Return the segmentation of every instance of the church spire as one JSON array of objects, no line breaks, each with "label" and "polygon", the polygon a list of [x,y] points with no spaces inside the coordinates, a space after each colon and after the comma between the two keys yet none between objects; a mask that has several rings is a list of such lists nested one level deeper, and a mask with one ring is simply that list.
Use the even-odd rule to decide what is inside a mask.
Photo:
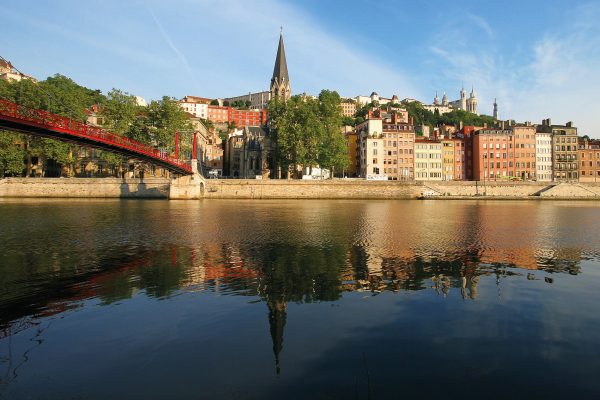
[{"label": "church spire", "polygon": [[267,305],[269,310],[269,323],[271,336],[274,350],[276,372],[278,376],[280,372],[280,361],[279,356],[283,346],[283,335],[286,322],[286,303],[282,298],[281,300],[271,301],[267,301]]},{"label": "church spire", "polygon": [[286,101],[291,95],[291,87],[288,74],[287,63],[285,53],[282,27],[281,29],[280,36],[273,74],[271,81],[271,97],[281,97]]}]

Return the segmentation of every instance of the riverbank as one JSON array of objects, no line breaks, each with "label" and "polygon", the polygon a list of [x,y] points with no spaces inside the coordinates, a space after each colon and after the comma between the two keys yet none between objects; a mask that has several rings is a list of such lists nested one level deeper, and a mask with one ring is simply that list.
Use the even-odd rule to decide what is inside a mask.
[{"label": "riverbank", "polygon": [[0,180],[0,197],[11,198],[148,198],[167,199],[169,196],[170,180],[165,178],[130,179],[108,178],[6,178]]},{"label": "riverbank", "polygon": [[[200,197],[208,199],[417,199],[421,198],[442,199],[580,199],[600,200],[600,183],[501,182],[449,181],[408,182],[356,180],[352,179],[317,181],[289,180],[257,180],[209,179],[201,183]],[[104,178],[6,178],[0,180],[0,198],[145,198],[168,199],[172,183],[169,179],[161,178],[132,179]]]},{"label": "riverbank", "polygon": [[483,198],[496,199],[600,199],[600,184],[588,183],[513,182],[440,181],[412,182],[350,180],[310,181],[294,180],[207,180],[203,198],[254,199],[418,199],[422,198],[443,199],[479,199]]}]

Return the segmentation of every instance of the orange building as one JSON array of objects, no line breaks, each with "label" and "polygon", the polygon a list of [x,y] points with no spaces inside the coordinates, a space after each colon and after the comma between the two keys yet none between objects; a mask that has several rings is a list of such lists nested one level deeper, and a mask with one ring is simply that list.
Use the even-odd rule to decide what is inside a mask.
[{"label": "orange building", "polygon": [[267,122],[267,109],[257,110],[243,110],[230,107],[212,106],[208,106],[208,120],[214,123],[233,123],[236,127],[253,126],[265,126]]},{"label": "orange building", "polygon": [[389,117],[383,120],[382,139],[383,137],[383,154],[384,172],[390,180],[414,180],[414,155],[415,133],[414,127],[408,117],[408,113],[404,110],[397,111],[393,111]]},{"label": "orange building", "polygon": [[483,129],[474,132],[473,139],[473,164],[474,180],[493,180],[511,177],[514,169],[514,160],[513,135],[511,130],[497,129]]},{"label": "orange building", "polygon": [[579,167],[580,173],[579,180],[582,182],[600,182],[600,141],[594,140],[579,139],[578,157],[580,165]]},{"label": "orange building", "polygon": [[491,129],[481,129],[475,132],[473,136],[473,179],[478,180],[490,179],[494,180],[516,178],[527,180],[535,179],[536,174],[535,133],[535,127],[527,125],[510,126],[506,129],[497,128]]},{"label": "orange building", "polygon": [[514,170],[512,176],[525,180],[531,180],[535,179],[537,170],[536,165],[536,128],[530,124],[520,125],[510,126],[514,136],[514,158]]}]

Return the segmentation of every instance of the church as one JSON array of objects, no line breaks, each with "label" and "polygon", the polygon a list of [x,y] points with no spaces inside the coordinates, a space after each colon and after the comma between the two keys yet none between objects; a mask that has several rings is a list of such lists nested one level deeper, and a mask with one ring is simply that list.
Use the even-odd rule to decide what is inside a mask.
[{"label": "church", "polygon": [[441,102],[436,92],[434,100],[432,104],[424,104],[424,108],[432,112],[438,111],[439,114],[444,114],[456,109],[467,111],[477,115],[479,115],[478,108],[478,98],[473,87],[468,98],[467,93],[463,86],[460,92],[460,97],[458,100],[450,101],[444,92]]},{"label": "church", "polygon": [[278,96],[286,100],[291,97],[291,86],[288,72],[283,39],[283,32],[281,31],[273,74],[270,85],[270,90],[231,97],[223,99],[231,103],[240,100],[244,102],[249,101],[251,109],[266,109],[269,101],[273,98]]},{"label": "church", "polygon": [[[274,164],[272,154],[272,145],[269,128],[257,126],[255,127],[245,126],[230,133],[224,147],[224,176],[246,179],[267,179],[274,176]],[[247,95],[226,99],[232,101],[239,100],[252,102],[252,108],[266,109],[269,99],[279,98],[286,102],[291,96],[291,85],[288,72],[283,38],[283,34],[281,31],[273,73],[270,84],[270,90],[267,92],[251,93]]]}]

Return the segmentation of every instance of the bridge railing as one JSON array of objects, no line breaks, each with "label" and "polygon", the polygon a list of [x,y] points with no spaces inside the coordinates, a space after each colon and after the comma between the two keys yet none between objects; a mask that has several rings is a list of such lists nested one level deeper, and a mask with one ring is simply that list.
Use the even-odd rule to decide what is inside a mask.
[{"label": "bridge railing", "polygon": [[124,149],[156,159],[178,167],[189,172],[192,170],[190,163],[171,156],[165,152],[149,145],[105,130],[104,129],[88,125],[72,119],[42,110],[29,108],[7,100],[0,99],[0,116],[4,116],[9,117],[14,120],[20,121],[26,124],[53,130],[57,130],[65,134],[89,139]]}]

